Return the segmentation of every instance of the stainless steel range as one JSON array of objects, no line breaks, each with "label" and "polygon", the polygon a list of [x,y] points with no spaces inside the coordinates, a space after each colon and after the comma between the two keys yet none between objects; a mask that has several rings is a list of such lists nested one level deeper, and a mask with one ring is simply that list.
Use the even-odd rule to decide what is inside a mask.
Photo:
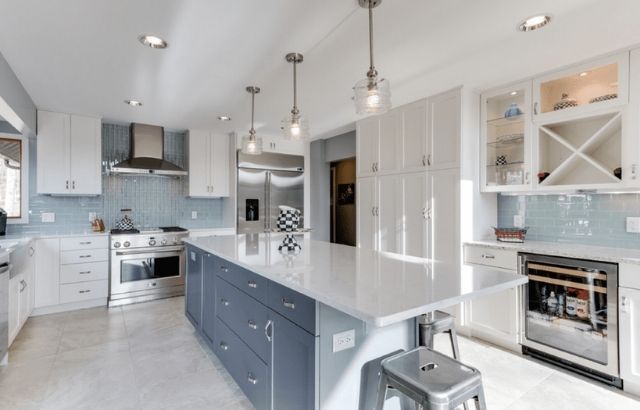
[{"label": "stainless steel range", "polygon": [[110,287],[109,306],[115,306],[180,295],[184,295],[185,255],[185,247],[182,241],[188,234],[187,229],[176,227],[163,227],[155,229],[139,231],[135,230],[112,230],[110,241]]}]

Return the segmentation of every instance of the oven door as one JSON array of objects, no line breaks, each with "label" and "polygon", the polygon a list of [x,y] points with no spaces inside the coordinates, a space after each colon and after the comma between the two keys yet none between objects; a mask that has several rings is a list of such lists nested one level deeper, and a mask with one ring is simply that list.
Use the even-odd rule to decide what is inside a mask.
[{"label": "oven door", "polygon": [[158,288],[184,285],[185,252],[183,246],[161,248],[157,250],[112,250],[111,269],[111,294],[116,294],[150,290]]},{"label": "oven door", "polygon": [[524,268],[529,280],[526,288],[524,302],[525,323],[523,345],[582,366],[613,376],[618,376],[617,319],[617,265],[590,261],[534,255],[523,255]]}]

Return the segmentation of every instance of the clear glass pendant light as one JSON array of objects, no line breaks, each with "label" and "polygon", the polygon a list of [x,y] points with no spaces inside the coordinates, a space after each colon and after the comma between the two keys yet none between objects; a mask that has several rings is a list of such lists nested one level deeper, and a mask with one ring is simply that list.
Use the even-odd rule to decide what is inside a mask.
[{"label": "clear glass pendant light", "polygon": [[256,136],[256,132],[254,128],[255,97],[260,91],[260,87],[250,86],[246,87],[247,92],[251,93],[252,97],[251,120],[251,127],[249,131],[249,135],[242,137],[242,145],[241,152],[244,154],[254,155],[258,155],[262,153],[262,138]]},{"label": "clear glass pendant light", "polygon": [[383,0],[359,0],[360,6],[368,9],[369,17],[369,40],[370,66],[365,79],[358,81],[353,88],[354,94],[353,98],[356,108],[357,114],[380,114],[388,111],[391,107],[391,94],[389,80],[378,77],[378,73],[374,66],[373,51],[373,14],[372,10],[380,4]]},{"label": "clear glass pendant light", "polygon": [[282,120],[281,128],[283,132],[285,139],[294,140],[300,140],[309,136],[309,128],[307,118],[302,117],[297,106],[297,64],[303,62],[303,55],[298,53],[290,53],[285,56],[285,60],[293,64],[293,107],[290,114]]}]

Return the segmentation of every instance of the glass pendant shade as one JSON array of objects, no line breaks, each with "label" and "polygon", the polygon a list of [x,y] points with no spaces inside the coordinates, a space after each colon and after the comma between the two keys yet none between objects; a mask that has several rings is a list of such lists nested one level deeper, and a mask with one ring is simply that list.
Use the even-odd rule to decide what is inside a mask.
[{"label": "glass pendant shade", "polygon": [[253,155],[257,155],[262,154],[263,150],[262,138],[256,137],[253,135],[247,135],[242,138],[242,145],[241,152],[244,154]]},{"label": "glass pendant shade", "polygon": [[299,115],[290,114],[281,121],[281,128],[283,132],[284,137],[289,140],[300,140],[309,137],[309,125],[307,119]]},{"label": "glass pendant shade", "polygon": [[353,88],[354,92],[353,98],[355,105],[357,114],[381,114],[387,112],[391,107],[391,93],[389,80],[383,78],[379,79],[375,78],[367,78],[359,81]]}]

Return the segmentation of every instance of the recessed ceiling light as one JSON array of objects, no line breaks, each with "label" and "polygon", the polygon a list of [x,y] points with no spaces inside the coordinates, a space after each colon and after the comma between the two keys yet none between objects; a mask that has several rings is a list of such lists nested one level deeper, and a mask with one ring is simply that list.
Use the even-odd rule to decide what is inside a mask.
[{"label": "recessed ceiling light", "polygon": [[527,18],[518,25],[518,30],[525,32],[532,31],[543,27],[547,25],[551,20],[551,15],[541,14]]},{"label": "recessed ceiling light", "polygon": [[135,100],[126,100],[123,102],[131,106],[138,107],[143,105],[142,102]]},{"label": "recessed ceiling light", "polygon": [[230,121],[231,119],[231,117],[230,116],[226,116],[222,115],[223,116],[217,116],[217,119],[221,121]]},{"label": "recessed ceiling light", "polygon": [[582,72],[578,75],[581,77],[584,77],[588,75],[588,72]]},{"label": "recessed ceiling light", "polygon": [[141,35],[137,38],[143,45],[156,49],[163,49],[167,47],[168,43],[163,39],[159,37],[152,35]]},{"label": "recessed ceiling light", "polygon": [[518,94],[518,92],[517,91],[513,91],[509,94],[512,96],[514,96]]}]

